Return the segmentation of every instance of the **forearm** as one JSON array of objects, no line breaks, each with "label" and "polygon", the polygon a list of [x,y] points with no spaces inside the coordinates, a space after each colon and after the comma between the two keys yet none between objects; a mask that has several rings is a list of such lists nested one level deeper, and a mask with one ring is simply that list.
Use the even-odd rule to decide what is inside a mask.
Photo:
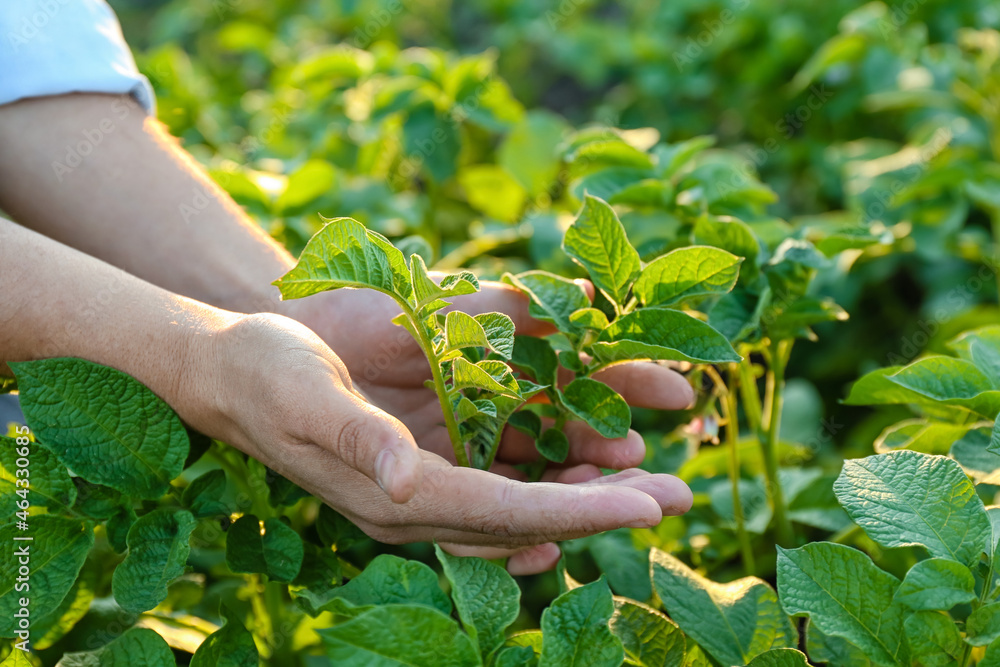
[{"label": "forearm", "polygon": [[210,365],[211,337],[237,317],[233,314],[166,292],[109,265],[0,218],[0,287],[4,296],[0,306],[0,373],[9,374],[5,362],[65,356],[79,357],[119,369],[137,378],[170,404],[187,421],[205,429],[213,412],[201,394]]},{"label": "forearm", "polygon": [[277,292],[270,284],[293,264],[293,258],[247,217],[174,140],[129,97],[89,94],[76,94],[26,100],[0,108],[0,207],[20,223],[163,288],[226,309],[243,312],[282,311]]}]

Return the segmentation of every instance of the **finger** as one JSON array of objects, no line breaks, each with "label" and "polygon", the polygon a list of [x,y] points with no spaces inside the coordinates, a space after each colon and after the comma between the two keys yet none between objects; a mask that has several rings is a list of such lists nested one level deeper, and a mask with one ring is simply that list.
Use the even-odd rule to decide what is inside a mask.
[{"label": "finger", "polygon": [[525,543],[510,538],[528,538],[530,544],[569,539],[626,526],[647,527],[659,523],[663,516],[658,502],[645,492],[619,484],[573,485],[541,482],[523,483],[474,469],[449,467],[440,468],[429,474],[423,489],[406,508],[420,517],[419,521],[444,528],[496,538],[496,543],[514,546]]},{"label": "finger", "polygon": [[[582,421],[569,421],[564,428],[564,432],[569,440],[570,446],[565,465],[590,464],[601,467],[615,469],[622,469],[634,467],[640,464],[645,456],[645,445],[640,435],[635,430],[630,430],[625,438],[613,439],[604,438]],[[523,463],[537,460],[539,455],[531,437],[509,427],[503,432],[498,456],[506,463]],[[548,423],[543,419],[543,426]]]},{"label": "finger", "polygon": [[458,544],[441,543],[441,548],[452,555],[466,557],[472,556],[488,559],[508,558],[507,569],[511,575],[518,576],[541,573],[553,569],[562,555],[556,543],[546,543],[526,548],[516,549],[507,549],[492,547],[477,547]]},{"label": "finger", "polygon": [[394,503],[405,503],[412,499],[420,487],[423,476],[423,463],[419,449],[413,437],[400,421],[354,395],[350,395],[329,415],[333,421],[327,429],[315,432],[330,433],[332,437],[325,445],[349,466],[363,473],[378,484]]},{"label": "finger", "polygon": [[596,373],[593,378],[607,384],[621,394],[630,405],[637,407],[667,410],[678,410],[687,408],[694,404],[695,393],[685,377],[666,367],[652,362],[635,362],[615,365]]},{"label": "finger", "polygon": [[542,573],[555,568],[561,556],[560,548],[554,543],[547,543],[521,550],[511,555],[507,563],[507,571],[514,576],[519,576]]},{"label": "finger", "polygon": [[549,468],[542,476],[541,481],[551,481],[566,484],[577,484],[591,481],[600,478],[603,474],[599,467],[589,464],[584,464],[566,468]]},{"label": "finger", "polygon": [[482,281],[480,292],[454,298],[452,309],[461,310],[473,316],[479,314],[489,312],[501,312],[509,316],[514,323],[516,335],[544,336],[556,333],[556,328],[552,325],[533,318],[529,313],[530,298],[513,287],[502,283],[491,281]]},{"label": "finger", "polygon": [[683,514],[691,509],[693,502],[693,494],[688,485],[682,480],[672,475],[664,474],[653,474],[637,469],[632,469],[594,479],[587,482],[592,485],[613,484],[634,488],[643,492],[656,500],[660,507],[663,514],[667,516],[675,516]]}]

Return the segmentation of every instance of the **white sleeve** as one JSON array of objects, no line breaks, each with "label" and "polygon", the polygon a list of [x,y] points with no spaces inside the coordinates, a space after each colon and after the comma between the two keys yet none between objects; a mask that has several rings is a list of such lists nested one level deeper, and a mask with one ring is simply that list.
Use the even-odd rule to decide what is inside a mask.
[{"label": "white sleeve", "polygon": [[0,105],[26,98],[76,92],[132,94],[151,114],[155,113],[155,97],[149,82],[137,69],[131,53],[124,39],[116,15],[104,0],[0,0]]}]

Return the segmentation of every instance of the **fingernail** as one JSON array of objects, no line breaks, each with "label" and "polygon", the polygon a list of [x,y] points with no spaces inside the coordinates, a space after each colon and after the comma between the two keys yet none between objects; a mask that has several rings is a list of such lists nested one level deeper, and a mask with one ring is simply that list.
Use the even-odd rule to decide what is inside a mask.
[{"label": "fingernail", "polygon": [[393,451],[386,449],[378,454],[375,464],[376,480],[381,489],[388,494],[392,484],[397,462],[397,458]]},{"label": "fingernail", "polygon": [[654,522],[650,523],[649,519],[638,519],[630,523],[626,524],[629,528],[651,528],[657,525],[662,521],[662,517]]},{"label": "fingernail", "polygon": [[696,404],[696,394],[693,388],[689,385],[685,385],[687,388],[687,394],[688,396],[687,401],[687,405],[686,409],[692,409]]}]

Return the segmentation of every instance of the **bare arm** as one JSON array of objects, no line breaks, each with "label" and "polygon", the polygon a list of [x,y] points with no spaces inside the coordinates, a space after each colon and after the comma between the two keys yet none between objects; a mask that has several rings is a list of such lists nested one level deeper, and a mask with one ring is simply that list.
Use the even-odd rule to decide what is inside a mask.
[{"label": "bare arm", "polygon": [[293,258],[252,221],[177,144],[175,140],[129,96],[74,94],[24,100],[0,108],[0,207],[20,223],[170,291],[238,312],[278,311],[277,291],[269,285],[293,264]]}]

